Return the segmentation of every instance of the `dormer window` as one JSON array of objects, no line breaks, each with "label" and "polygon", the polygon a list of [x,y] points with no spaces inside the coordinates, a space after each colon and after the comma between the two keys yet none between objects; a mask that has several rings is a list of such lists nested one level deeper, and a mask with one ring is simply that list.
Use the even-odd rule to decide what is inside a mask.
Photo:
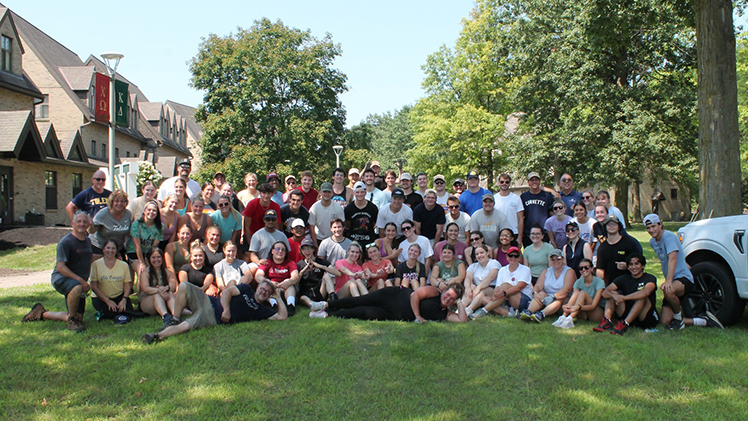
[{"label": "dormer window", "polygon": [[0,62],[0,70],[8,72],[12,72],[12,39],[8,37],[3,35],[0,41],[0,55],[1,53]]}]

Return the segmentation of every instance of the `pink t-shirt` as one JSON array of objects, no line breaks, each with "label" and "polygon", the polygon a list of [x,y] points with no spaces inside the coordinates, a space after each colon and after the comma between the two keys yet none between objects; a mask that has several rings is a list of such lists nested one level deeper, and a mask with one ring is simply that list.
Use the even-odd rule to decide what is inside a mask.
[{"label": "pink t-shirt", "polygon": [[[455,254],[454,259],[466,262],[465,249],[468,247],[466,243],[459,241],[454,245],[455,250]],[[440,261],[441,257],[441,253],[444,246],[448,242],[442,241],[437,243],[434,247],[434,253],[432,259],[435,263]]]},{"label": "pink t-shirt", "polygon": [[388,264],[392,265],[390,261],[386,259],[380,259],[379,265],[375,265],[372,261],[365,262],[362,266],[364,270],[369,269],[372,273],[376,273],[378,270],[383,269],[380,275],[374,278],[369,278],[369,286],[373,285],[379,280],[387,280],[388,273],[384,269]]},{"label": "pink t-shirt", "polygon": [[[346,259],[342,259],[335,262],[335,267],[339,270],[343,267],[354,273],[362,271],[361,266],[356,263],[350,265]],[[350,278],[347,274],[343,273],[341,275],[336,277],[335,292],[337,293],[345,284]]]}]

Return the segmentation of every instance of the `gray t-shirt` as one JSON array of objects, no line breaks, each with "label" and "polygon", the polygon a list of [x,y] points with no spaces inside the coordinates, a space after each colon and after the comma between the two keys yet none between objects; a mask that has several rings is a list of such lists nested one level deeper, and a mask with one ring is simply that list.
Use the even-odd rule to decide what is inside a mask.
[{"label": "gray t-shirt", "polygon": [[499,234],[502,228],[511,228],[504,213],[495,208],[491,215],[486,215],[483,209],[480,209],[472,214],[469,226],[469,232],[481,231],[484,236],[484,244],[488,245],[493,248],[496,248],[498,244]]},{"label": "gray t-shirt", "polygon": [[268,259],[270,255],[271,249],[273,244],[279,241],[284,242],[289,250],[291,249],[286,236],[282,231],[276,229],[273,233],[268,232],[265,227],[253,233],[248,251],[256,253],[259,259]]},{"label": "gray t-shirt", "polygon": [[97,228],[97,233],[89,235],[92,245],[102,250],[104,245],[108,239],[112,239],[118,243],[118,249],[124,248],[130,233],[132,214],[126,208],[121,219],[116,219],[112,216],[108,207],[99,211],[93,218],[93,223]]},{"label": "gray t-shirt", "polygon": [[[74,273],[83,279],[88,280],[90,275],[92,251],[90,238],[86,237],[84,240],[80,240],[71,233],[63,237],[58,244],[56,255],[56,262],[62,262]],[[51,278],[53,283],[65,277],[55,268],[52,273]]]},{"label": "gray t-shirt", "polygon": [[327,260],[333,264],[339,260],[347,258],[346,257],[347,250],[352,242],[349,238],[345,238],[340,242],[333,241],[333,238],[327,238],[320,243],[318,253],[318,257]]},{"label": "gray t-shirt", "polygon": [[668,255],[672,252],[677,252],[677,259],[673,279],[681,278],[685,278],[692,282],[693,282],[693,276],[685,261],[685,254],[682,249],[681,245],[675,234],[669,231],[663,231],[662,239],[658,242],[652,237],[649,242],[661,262],[662,275],[667,276],[668,262]]},{"label": "gray t-shirt", "polygon": [[332,235],[330,225],[332,220],[337,219],[345,220],[344,209],[332,202],[326,207],[323,205],[321,200],[314,203],[309,211],[309,217],[308,221],[310,226],[313,226],[317,241],[319,242],[331,236]]},{"label": "gray t-shirt", "polygon": [[236,259],[230,264],[224,259],[219,262],[220,263],[215,264],[213,268],[215,275],[217,284],[220,286],[224,286],[232,280],[238,283],[245,272],[249,270],[249,265],[244,260]]}]

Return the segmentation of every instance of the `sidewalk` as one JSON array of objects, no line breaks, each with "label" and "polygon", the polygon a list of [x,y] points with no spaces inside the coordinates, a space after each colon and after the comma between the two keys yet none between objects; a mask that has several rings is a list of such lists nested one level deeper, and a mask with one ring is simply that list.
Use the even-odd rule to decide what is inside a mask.
[{"label": "sidewalk", "polygon": [[52,270],[50,270],[35,272],[30,272],[26,274],[2,277],[0,279],[0,288],[6,288],[22,286],[27,286],[41,283],[45,283],[49,284],[51,281],[51,276]]}]

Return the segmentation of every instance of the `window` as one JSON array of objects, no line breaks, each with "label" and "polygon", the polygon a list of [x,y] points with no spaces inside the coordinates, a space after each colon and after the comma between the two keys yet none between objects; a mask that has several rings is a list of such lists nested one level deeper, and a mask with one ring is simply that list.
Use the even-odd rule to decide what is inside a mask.
[{"label": "window", "polygon": [[45,195],[46,209],[57,209],[57,179],[55,171],[45,171]]},{"label": "window", "polygon": [[95,111],[95,85],[92,84],[89,90],[88,97],[88,102],[90,111],[93,112]]},{"label": "window", "polygon": [[101,150],[100,157],[105,158],[107,157],[107,149],[106,144],[102,143],[100,149]]},{"label": "window", "polygon": [[119,156],[119,148],[115,148],[115,157],[118,158]]},{"label": "window", "polygon": [[72,176],[72,197],[74,197],[79,193],[82,191],[82,174],[78,173],[73,173]]},{"label": "window", "polygon": [[0,51],[2,55],[0,58],[0,70],[8,72],[12,72],[12,39],[8,37],[3,35],[0,42]]},{"label": "window", "polygon": [[35,116],[36,120],[44,120],[49,119],[49,95],[44,95],[43,101],[35,106]]},{"label": "window", "polygon": [[91,146],[90,153],[92,156],[96,156],[97,152],[96,147],[96,142],[95,140],[91,140]]},{"label": "window", "polygon": [[130,157],[131,155],[130,156],[130,151],[126,151],[126,157]]},{"label": "window", "polygon": [[671,188],[671,199],[677,199],[678,194],[678,190],[677,188],[673,188],[672,190]]}]

